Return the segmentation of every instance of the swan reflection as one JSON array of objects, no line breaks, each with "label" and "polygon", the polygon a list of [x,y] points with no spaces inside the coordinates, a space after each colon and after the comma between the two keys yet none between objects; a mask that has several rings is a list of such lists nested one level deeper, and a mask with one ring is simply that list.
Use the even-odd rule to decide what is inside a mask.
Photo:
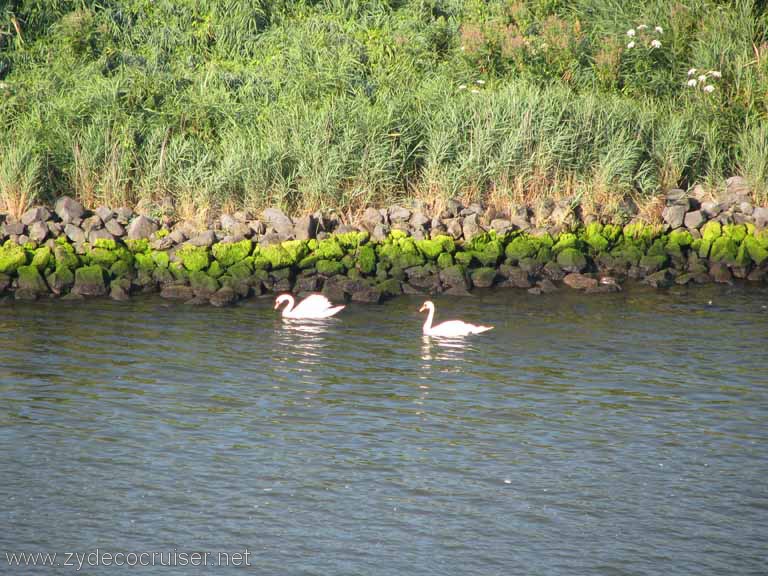
[{"label": "swan reflection", "polygon": [[302,372],[311,371],[312,367],[321,363],[325,349],[329,344],[326,338],[330,320],[293,320],[283,318],[276,330],[276,339],[279,344],[280,355],[274,359],[281,364],[291,364],[291,370]]}]

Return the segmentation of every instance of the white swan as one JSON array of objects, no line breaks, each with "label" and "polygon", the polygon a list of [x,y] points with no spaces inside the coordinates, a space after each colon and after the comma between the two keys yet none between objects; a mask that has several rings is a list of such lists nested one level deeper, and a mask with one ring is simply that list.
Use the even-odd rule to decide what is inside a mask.
[{"label": "white swan", "polygon": [[324,296],[319,294],[312,294],[306,298],[294,307],[295,303],[294,297],[289,294],[284,294],[277,297],[275,303],[275,309],[278,309],[283,303],[288,302],[287,306],[283,309],[282,314],[283,318],[296,319],[319,319],[331,317],[343,309],[345,305],[335,306]]},{"label": "white swan", "polygon": [[428,310],[428,315],[423,327],[423,334],[430,336],[445,337],[459,337],[468,335],[481,333],[492,329],[492,326],[480,326],[467,323],[457,320],[447,321],[432,327],[435,310],[435,304],[431,301],[426,301],[419,310],[421,312]]}]

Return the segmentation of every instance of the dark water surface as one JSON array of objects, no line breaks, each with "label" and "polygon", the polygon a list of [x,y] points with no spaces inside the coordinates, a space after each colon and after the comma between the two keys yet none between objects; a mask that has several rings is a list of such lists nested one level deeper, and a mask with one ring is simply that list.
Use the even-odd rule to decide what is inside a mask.
[{"label": "dark water surface", "polygon": [[[66,552],[211,552],[250,552],[248,573],[263,575],[429,574],[494,575],[767,574],[768,563],[768,289],[707,287],[659,293],[638,288],[617,295],[587,296],[567,292],[540,298],[516,291],[498,291],[467,299],[437,299],[437,320],[453,317],[496,325],[496,330],[458,344],[422,340],[420,299],[403,298],[378,306],[350,305],[338,318],[310,328],[282,323],[267,300],[254,300],[231,309],[189,307],[148,297],[121,304],[108,301],[0,305],[0,573],[23,573],[6,565],[6,552],[57,552],[60,565]],[[243,572],[245,568],[97,568],[84,566],[79,573],[172,574]],[[22,572],[73,574],[76,566]]]}]

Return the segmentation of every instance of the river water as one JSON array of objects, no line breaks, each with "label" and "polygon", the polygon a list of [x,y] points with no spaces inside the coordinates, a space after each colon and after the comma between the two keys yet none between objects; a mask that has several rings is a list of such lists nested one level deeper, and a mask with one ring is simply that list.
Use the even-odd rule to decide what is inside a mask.
[{"label": "river water", "polygon": [[[506,575],[765,574],[768,567],[768,289],[710,286],[659,292],[637,288],[618,294],[587,296],[568,291],[536,297],[517,291],[496,291],[469,298],[437,299],[437,320],[455,317],[496,326],[495,330],[457,343],[422,339],[420,299],[405,297],[378,306],[350,305],[337,318],[311,326],[281,322],[268,299],[251,300],[231,309],[191,307],[145,296],[124,304],[105,301],[0,304],[0,573],[22,573],[8,567],[6,553],[56,552],[58,566],[29,573],[76,574],[76,553],[146,553],[126,560],[146,563],[154,551],[155,567],[81,567],[80,573],[171,574],[249,573],[261,575]],[[206,568],[180,567],[182,553],[210,553]],[[211,568],[212,564],[248,550],[247,567]],[[176,551],[176,566],[157,567]]]}]

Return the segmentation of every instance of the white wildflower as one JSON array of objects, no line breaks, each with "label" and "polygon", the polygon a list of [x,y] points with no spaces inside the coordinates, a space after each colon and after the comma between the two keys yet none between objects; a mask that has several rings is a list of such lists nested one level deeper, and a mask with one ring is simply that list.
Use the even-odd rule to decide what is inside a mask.
[{"label": "white wildflower", "polygon": [[476,84],[481,85],[481,86],[485,84],[485,81],[483,80],[478,80],[477,79]]},{"label": "white wildflower", "polygon": [[716,78],[721,78],[722,75],[720,71],[710,71],[708,74]]},{"label": "white wildflower", "polygon": [[639,30],[644,30],[648,28],[648,25],[644,24],[640,24],[642,25],[638,25],[637,28]]},{"label": "white wildflower", "polygon": [[627,46],[628,49],[631,49],[635,47],[635,43],[636,42],[632,41],[628,43]]},{"label": "white wildflower", "polygon": [[690,87],[695,87],[697,84],[697,80],[695,79],[690,79],[689,81],[688,79],[687,85]]},{"label": "white wildflower", "polygon": [[636,33],[634,29],[630,29],[625,33],[630,37],[634,37]]},{"label": "white wildflower", "polygon": [[698,69],[692,68],[688,70],[687,74],[689,77],[695,74],[696,74],[697,70]]},{"label": "white wildflower", "polygon": [[659,40],[655,39],[651,41],[651,47],[654,48],[661,48],[662,44]]},{"label": "white wildflower", "polygon": [[704,92],[709,93],[713,92],[715,89],[716,88],[712,85],[707,85],[703,88]]},{"label": "white wildflower", "polygon": [[699,83],[700,82],[705,82],[707,78],[706,75],[699,75],[697,79]]},{"label": "white wildflower", "polygon": [[480,92],[480,91],[476,89],[472,89],[471,92],[471,93],[475,94],[479,94]]},{"label": "white wildflower", "polygon": [[465,84],[461,84],[463,85],[459,85],[458,89],[461,90],[463,90],[467,88],[467,85]]},{"label": "white wildflower", "polygon": [[660,26],[655,26],[654,30],[656,31],[654,32],[661,33],[659,34],[663,33],[663,28]]}]

